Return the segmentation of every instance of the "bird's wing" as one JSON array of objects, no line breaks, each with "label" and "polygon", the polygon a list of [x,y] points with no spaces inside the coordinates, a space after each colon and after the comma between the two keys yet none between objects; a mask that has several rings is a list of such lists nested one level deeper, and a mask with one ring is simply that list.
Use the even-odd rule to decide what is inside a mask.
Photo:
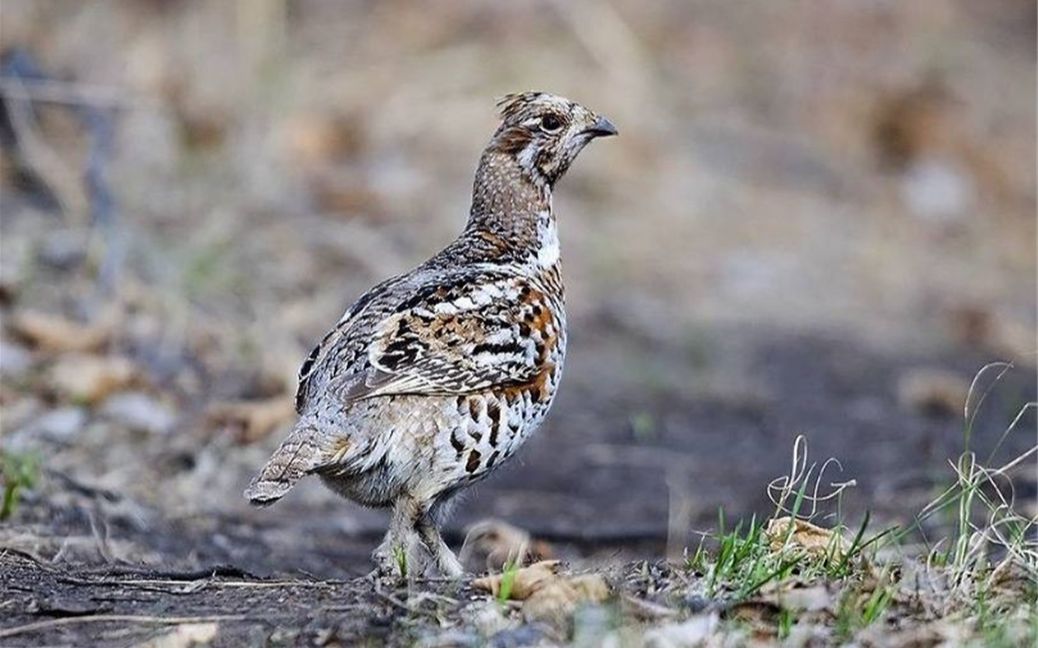
[{"label": "bird's wing", "polygon": [[543,370],[562,333],[561,313],[546,294],[525,277],[499,274],[474,277],[462,274],[447,282],[430,282],[414,292],[374,326],[367,349],[366,368],[341,381],[338,391],[346,402],[376,396],[406,394],[464,394],[496,386],[520,385],[534,381]]},{"label": "bird's wing", "polygon": [[393,302],[393,289],[406,281],[406,276],[398,276],[387,280],[375,286],[349,307],[334,327],[311,351],[299,370],[295,403],[297,412],[302,414],[307,404],[320,389],[320,385],[344,371],[348,374],[353,372],[352,367],[364,361],[366,356],[366,339],[373,324],[381,320],[387,310],[387,303],[391,306]]}]

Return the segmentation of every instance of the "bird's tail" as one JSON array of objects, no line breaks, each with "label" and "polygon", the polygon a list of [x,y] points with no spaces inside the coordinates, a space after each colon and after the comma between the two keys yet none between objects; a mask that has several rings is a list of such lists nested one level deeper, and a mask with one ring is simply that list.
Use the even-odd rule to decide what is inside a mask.
[{"label": "bird's tail", "polygon": [[253,506],[266,506],[272,504],[285,495],[299,479],[313,471],[317,466],[319,453],[315,437],[315,430],[308,424],[301,421],[283,442],[256,476],[244,492],[244,496]]}]

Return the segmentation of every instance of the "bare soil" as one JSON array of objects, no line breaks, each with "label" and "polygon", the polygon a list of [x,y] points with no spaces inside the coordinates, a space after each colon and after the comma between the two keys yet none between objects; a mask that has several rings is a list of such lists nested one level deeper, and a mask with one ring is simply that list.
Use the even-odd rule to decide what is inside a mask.
[{"label": "bare soil", "polygon": [[[595,395],[563,391],[556,413],[516,463],[490,479],[463,502],[448,528],[448,541],[459,547],[466,525],[486,517],[501,518],[524,528],[577,568],[606,568],[615,584],[645,568],[634,559],[659,560],[668,545],[667,523],[678,492],[691,501],[689,537],[670,540],[683,546],[698,543],[697,531],[716,527],[716,507],[724,506],[729,519],[772,512],[762,486],[787,470],[793,435],[808,432],[814,459],[838,454],[844,467],[832,480],[857,479],[842,505],[847,520],[858,520],[868,506],[877,519],[907,523],[947,477],[946,459],[961,450],[961,423],[954,412],[907,411],[897,403],[897,375],[921,359],[885,357],[833,341],[801,337],[763,346],[755,355],[754,370],[762,396],[757,399],[708,396],[683,402],[663,393],[652,405],[653,424],[631,422],[632,403],[617,399],[594,403]],[[0,552],[0,645],[128,645],[170,633],[174,621],[218,624],[215,645],[270,644],[412,645],[418,640],[470,646],[485,640],[465,605],[490,599],[462,584],[417,580],[399,588],[377,586],[363,576],[370,567],[367,555],[382,533],[381,516],[337,501],[297,502],[255,512],[178,515],[136,502],[126,495],[89,486],[62,473],[47,471],[0,531],[5,549]],[[993,448],[1010,412],[1035,393],[1033,371],[1014,371],[994,389],[974,430],[976,448]],[[490,645],[525,645],[566,640],[568,630],[525,622],[492,639]],[[971,373],[981,360],[957,352],[951,359],[928,358],[926,364]],[[1035,502],[1035,483],[1024,476],[1017,488],[1018,503]],[[999,453],[1016,453],[1028,447],[1027,435],[1012,435]],[[664,581],[668,587],[695,593],[694,579]],[[207,494],[232,501],[238,492]]]}]

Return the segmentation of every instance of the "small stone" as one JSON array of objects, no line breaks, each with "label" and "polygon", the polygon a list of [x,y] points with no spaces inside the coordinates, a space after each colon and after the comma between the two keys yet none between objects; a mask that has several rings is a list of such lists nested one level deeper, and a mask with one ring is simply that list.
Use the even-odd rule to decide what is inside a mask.
[{"label": "small stone", "polygon": [[218,634],[219,627],[217,623],[208,622],[204,623],[184,623],[174,626],[173,630],[154,637],[143,643],[137,644],[142,648],[190,648],[188,647],[210,645]]},{"label": "small stone", "polygon": [[545,631],[544,627],[538,624],[525,624],[517,628],[500,632],[491,637],[486,644],[489,648],[520,648],[526,646],[538,645],[545,637]]},{"label": "small stone", "polygon": [[109,397],[102,408],[102,412],[106,417],[135,431],[141,431],[153,434],[167,434],[172,430],[176,419],[175,415],[167,406],[146,393],[140,392],[124,392]]},{"label": "small stone", "polygon": [[421,648],[465,648],[479,646],[481,642],[479,637],[471,633],[456,629],[452,629],[436,635],[424,638],[415,645]]},{"label": "small stone", "polygon": [[59,231],[48,236],[38,251],[38,255],[41,262],[46,265],[59,270],[68,270],[73,268],[83,261],[86,255],[85,243],[83,235],[70,231]]},{"label": "small stone", "polygon": [[719,623],[719,617],[715,614],[697,616],[681,623],[666,624],[648,631],[644,636],[644,645],[648,648],[680,648],[704,645],[716,630]]},{"label": "small stone", "polygon": [[820,584],[804,587],[797,587],[783,591],[779,595],[779,601],[783,609],[801,612],[819,612],[832,609],[838,600],[838,592],[833,591],[826,584]]},{"label": "small stone", "polygon": [[975,189],[972,179],[968,173],[951,160],[939,159],[923,159],[913,164],[906,172],[902,180],[902,197],[912,213],[927,221],[939,224],[951,223],[963,219],[975,202]]},{"label": "small stone", "polygon": [[79,407],[62,407],[48,412],[36,419],[29,427],[29,434],[40,436],[48,440],[61,443],[67,443],[84,427],[87,421],[87,415],[84,409]]},{"label": "small stone", "polygon": [[[22,440],[31,432],[30,425],[39,419],[41,412],[46,411],[45,405],[33,394],[28,394],[18,398],[0,400],[0,407],[2,407],[2,417],[0,417],[0,444],[5,449],[15,451],[14,444]],[[4,435],[9,430],[10,434]]]},{"label": "small stone", "polygon": [[573,636],[572,645],[579,647],[601,646],[605,638],[613,627],[613,616],[610,610],[600,605],[585,605],[577,609],[573,616]]},{"label": "small stone", "polygon": [[700,594],[691,594],[684,599],[684,606],[693,613],[699,613],[707,609],[711,605],[712,601],[706,597]]},{"label": "small stone", "polygon": [[471,605],[465,612],[464,616],[470,618],[473,625],[482,636],[491,636],[508,629],[514,627],[515,623],[503,615],[502,608],[496,601],[479,601]]},{"label": "small stone", "polygon": [[15,343],[5,340],[0,341],[0,376],[6,379],[13,380],[17,380],[23,377],[32,366],[32,354],[25,348]]}]

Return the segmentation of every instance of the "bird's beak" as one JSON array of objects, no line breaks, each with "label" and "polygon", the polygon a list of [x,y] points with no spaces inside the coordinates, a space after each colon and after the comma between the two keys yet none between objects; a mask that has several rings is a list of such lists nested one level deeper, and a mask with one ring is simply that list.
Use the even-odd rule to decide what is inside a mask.
[{"label": "bird's beak", "polygon": [[606,118],[600,116],[593,125],[582,131],[592,137],[602,137],[618,135],[618,129]]}]

